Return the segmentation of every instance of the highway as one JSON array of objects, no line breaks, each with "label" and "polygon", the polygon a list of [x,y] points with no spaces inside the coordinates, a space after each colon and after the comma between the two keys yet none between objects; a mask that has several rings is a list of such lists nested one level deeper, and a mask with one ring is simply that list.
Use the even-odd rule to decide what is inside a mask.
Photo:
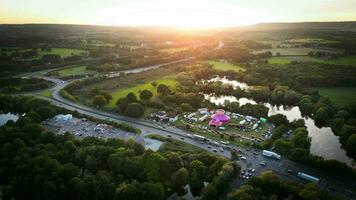
[{"label": "highway", "polygon": [[[72,102],[62,97],[59,92],[63,88],[70,83],[70,82],[51,77],[45,77],[43,78],[56,84],[52,91],[53,98],[49,98],[37,95],[33,93],[30,94],[47,100],[58,106],[90,116],[100,119],[109,119],[118,122],[124,122],[142,130],[142,134],[145,136],[152,133],[160,135],[164,137],[170,137],[198,147],[229,159],[231,158],[231,152],[225,148],[224,152],[212,152],[212,149],[218,148],[188,137],[187,134],[192,134],[190,132],[173,127],[159,124],[155,124],[151,121],[129,117],[110,112],[104,111],[91,107]],[[321,180],[319,186],[323,189],[335,194],[343,196],[349,199],[355,199],[356,194],[350,191],[356,186],[356,181],[340,177],[304,166],[298,163],[286,159],[276,160],[267,158],[261,154],[260,150],[253,149],[249,150],[245,149],[241,149],[243,155],[247,157],[246,161],[241,160],[237,161],[243,169],[250,167],[256,169],[255,176],[267,170],[274,170],[278,175],[284,179],[301,183],[305,183],[306,182],[296,176],[296,172],[304,172],[317,177]],[[173,62],[131,70],[123,71],[119,73],[137,73],[158,68],[165,65],[183,62],[193,59],[195,59],[192,57]],[[246,181],[239,178],[237,178],[228,190],[231,190],[238,187]],[[262,160],[267,161],[267,166],[261,166],[260,163]],[[330,187],[336,188],[336,191],[329,190]],[[222,47],[224,43],[219,43],[218,48]],[[111,77],[115,77],[116,74],[111,74]],[[212,146],[212,148],[208,148],[208,146]],[[292,172],[288,172],[288,170],[292,170]]]}]

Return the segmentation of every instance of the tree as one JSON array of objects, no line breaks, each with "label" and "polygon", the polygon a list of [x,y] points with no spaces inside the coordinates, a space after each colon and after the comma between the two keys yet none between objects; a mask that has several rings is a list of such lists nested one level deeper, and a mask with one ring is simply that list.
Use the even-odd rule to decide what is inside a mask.
[{"label": "tree", "polygon": [[203,163],[197,160],[195,160],[190,163],[190,179],[189,183],[193,194],[198,194],[203,187],[205,185],[203,185],[205,178],[207,170]]},{"label": "tree", "polygon": [[108,103],[109,102],[112,100],[112,95],[106,92],[101,92],[101,96],[102,94]]},{"label": "tree", "polygon": [[284,155],[291,155],[293,152],[294,147],[293,146],[292,142],[282,139],[279,139],[274,142],[275,150],[280,153]]},{"label": "tree", "polygon": [[124,184],[120,184],[116,190],[115,194],[115,198],[113,199],[118,200],[128,199],[133,200],[141,200],[141,193],[140,188],[139,188],[137,183],[132,184],[122,183]]},{"label": "tree", "polygon": [[187,169],[183,168],[180,168],[172,177],[172,183],[174,190],[175,191],[180,195],[186,194],[183,187],[188,184],[189,178],[189,173]]},{"label": "tree", "polygon": [[349,137],[347,141],[347,147],[350,149],[352,154],[355,155],[356,155],[356,133],[355,133],[350,136]]},{"label": "tree", "polygon": [[315,116],[316,121],[320,123],[324,123],[329,119],[329,115],[327,109],[325,107],[321,107],[316,111]]},{"label": "tree", "polygon": [[170,92],[170,90],[168,86],[164,84],[159,84],[157,88],[157,93],[158,93],[165,96],[169,94]]},{"label": "tree", "polygon": [[104,106],[107,102],[106,98],[102,95],[97,95],[95,96],[94,96],[93,100],[93,104],[100,107]]},{"label": "tree", "polygon": [[297,128],[292,138],[292,141],[295,147],[300,148],[301,148],[305,149],[309,151],[311,144],[311,139],[308,135],[308,131],[304,128]]},{"label": "tree", "polygon": [[288,125],[289,123],[289,122],[286,116],[282,114],[275,114],[277,115],[273,115],[269,117],[269,121],[276,126],[278,126],[283,125],[281,124]]},{"label": "tree", "polygon": [[182,103],[181,106],[180,106],[183,111],[190,112],[195,110],[190,104],[186,103]]},{"label": "tree", "polygon": [[126,114],[127,115],[133,117],[141,117],[144,113],[144,108],[141,104],[137,103],[130,103],[127,108],[125,112]]},{"label": "tree", "polygon": [[153,95],[151,91],[147,90],[143,90],[140,94],[140,99],[145,100],[147,100],[151,99]]},{"label": "tree", "polygon": [[137,99],[136,95],[132,92],[131,92],[127,94],[126,98],[127,98],[129,102],[136,102],[137,100]]}]

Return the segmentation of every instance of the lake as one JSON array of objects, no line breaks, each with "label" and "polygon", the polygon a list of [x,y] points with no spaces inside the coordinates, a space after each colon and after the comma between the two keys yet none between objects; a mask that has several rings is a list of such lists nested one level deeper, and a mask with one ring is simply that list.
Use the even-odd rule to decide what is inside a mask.
[{"label": "lake", "polygon": [[7,124],[5,123],[10,120],[17,121],[18,117],[17,115],[10,113],[6,113],[8,114],[0,114],[0,126],[5,125],[3,124]]},{"label": "lake", "polygon": [[[330,127],[324,127],[320,128],[316,126],[313,119],[305,117],[303,117],[298,106],[287,106],[279,105],[281,106],[272,105],[269,103],[264,103],[262,104],[269,108],[268,115],[269,116],[277,114],[282,114],[286,116],[289,121],[300,119],[304,119],[309,135],[312,138],[310,150],[312,154],[322,157],[325,159],[334,159],[345,163],[350,166],[353,166],[353,160],[347,156],[345,150],[341,148],[341,144],[339,141],[339,137],[335,135],[332,131]],[[244,98],[237,98],[233,96],[217,96],[205,94],[204,93],[205,99],[217,105],[223,105],[225,101],[235,102],[239,102],[240,105],[244,105],[248,103],[253,104],[257,104],[257,102],[252,99]],[[225,78],[215,78],[208,81],[221,81],[224,83],[232,84],[235,87],[239,87],[242,89],[247,89],[251,87],[244,83],[234,80],[229,80]],[[244,87],[240,87],[241,84]]]}]

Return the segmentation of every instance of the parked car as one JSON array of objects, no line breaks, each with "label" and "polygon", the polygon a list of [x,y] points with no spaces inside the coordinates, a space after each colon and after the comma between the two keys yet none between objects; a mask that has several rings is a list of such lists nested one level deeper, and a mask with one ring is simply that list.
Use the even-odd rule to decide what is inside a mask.
[{"label": "parked car", "polygon": [[246,160],[247,158],[243,156],[239,158],[242,160]]},{"label": "parked car", "polygon": [[266,161],[262,161],[261,160],[260,165],[265,166],[267,165],[267,162]]}]

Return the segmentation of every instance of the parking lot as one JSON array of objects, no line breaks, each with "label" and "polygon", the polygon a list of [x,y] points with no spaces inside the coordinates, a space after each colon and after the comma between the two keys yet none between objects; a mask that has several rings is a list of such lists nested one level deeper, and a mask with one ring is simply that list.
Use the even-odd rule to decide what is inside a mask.
[{"label": "parking lot", "polygon": [[71,116],[72,115],[58,115],[53,118],[45,121],[42,124],[45,129],[58,134],[63,134],[67,132],[71,133],[78,137],[84,137],[91,136],[101,138],[116,138],[124,140],[132,139],[141,144],[147,149],[150,149],[156,152],[162,144],[162,141],[154,140],[149,138],[145,138],[144,136],[125,131],[111,126],[106,124],[96,123],[88,120],[84,118],[79,119]]}]

